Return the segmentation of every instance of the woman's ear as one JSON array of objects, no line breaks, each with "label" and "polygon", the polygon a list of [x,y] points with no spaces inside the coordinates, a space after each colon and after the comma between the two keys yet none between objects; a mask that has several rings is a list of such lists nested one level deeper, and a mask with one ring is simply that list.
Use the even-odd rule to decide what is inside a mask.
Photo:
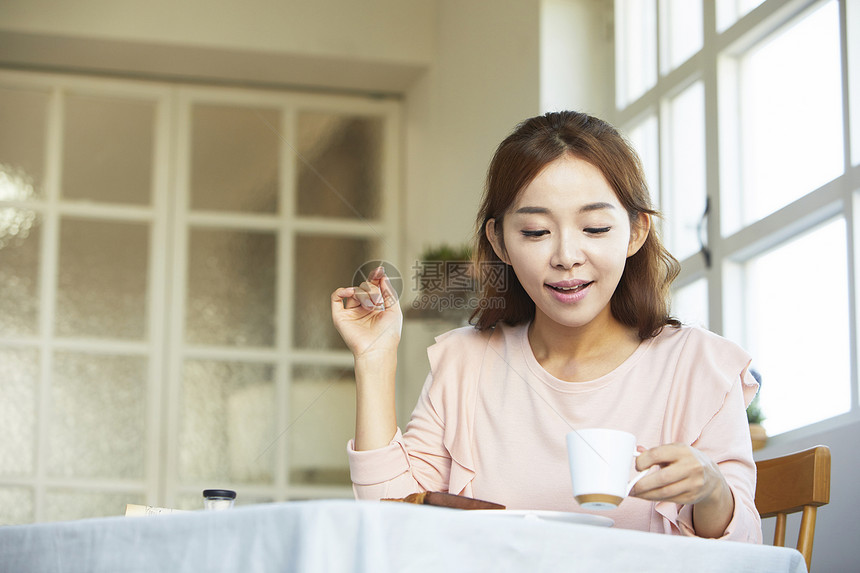
[{"label": "woman's ear", "polygon": [[636,220],[632,222],[630,238],[627,251],[627,257],[634,255],[641,248],[648,236],[651,226],[651,219],[649,214],[640,212]]},{"label": "woman's ear", "polygon": [[499,232],[501,229],[496,229],[496,220],[492,218],[487,221],[485,228],[485,234],[498,258],[507,264],[510,264],[507,258],[506,251],[504,247],[502,239]]}]

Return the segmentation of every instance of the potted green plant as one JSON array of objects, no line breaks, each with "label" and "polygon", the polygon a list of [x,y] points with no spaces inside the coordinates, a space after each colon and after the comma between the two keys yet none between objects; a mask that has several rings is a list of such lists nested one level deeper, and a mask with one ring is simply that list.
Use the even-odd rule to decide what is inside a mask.
[{"label": "potted green plant", "polygon": [[413,309],[419,313],[414,316],[447,317],[459,320],[471,314],[476,293],[477,280],[474,266],[471,260],[471,247],[467,244],[459,245],[442,244],[428,247],[421,253],[421,260],[416,263],[414,277],[418,295],[413,303]]},{"label": "potted green plant", "polygon": [[471,292],[474,286],[475,273],[471,260],[471,248],[468,244],[458,245],[441,244],[441,245],[426,248],[421,255],[421,259],[417,267],[420,288],[422,292],[437,294],[443,293],[456,295]]}]

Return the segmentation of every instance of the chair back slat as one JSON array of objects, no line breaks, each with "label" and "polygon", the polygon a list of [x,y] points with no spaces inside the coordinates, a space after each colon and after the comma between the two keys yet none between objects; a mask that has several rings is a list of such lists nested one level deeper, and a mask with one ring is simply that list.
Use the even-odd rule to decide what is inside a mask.
[{"label": "chair back slat", "polygon": [[826,446],[816,446],[812,448],[788,455],[756,462],[757,470],[757,484],[755,498],[755,504],[762,518],[777,517],[774,533],[774,546],[784,546],[785,540],[787,514],[802,512],[797,549],[802,553],[810,570],[817,508],[830,502],[830,449]]},{"label": "chair back slat", "polygon": [[771,517],[780,511],[789,514],[802,510],[805,505],[821,506],[829,503],[830,491],[830,450],[825,446],[817,446],[789,455],[760,461],[756,463],[758,475],[755,502],[758,510],[762,517]]}]

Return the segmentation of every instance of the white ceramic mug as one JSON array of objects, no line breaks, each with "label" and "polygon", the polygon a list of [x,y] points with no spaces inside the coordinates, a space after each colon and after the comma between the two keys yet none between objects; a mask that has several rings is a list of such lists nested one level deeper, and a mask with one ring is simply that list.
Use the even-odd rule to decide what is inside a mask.
[{"label": "white ceramic mug", "polygon": [[634,461],[637,454],[635,436],[622,430],[592,428],[573,431],[567,434],[567,443],[572,484],[575,499],[584,509],[603,510],[616,508],[629,493],[633,486],[648,470],[639,471],[631,480],[631,474],[635,469]]}]

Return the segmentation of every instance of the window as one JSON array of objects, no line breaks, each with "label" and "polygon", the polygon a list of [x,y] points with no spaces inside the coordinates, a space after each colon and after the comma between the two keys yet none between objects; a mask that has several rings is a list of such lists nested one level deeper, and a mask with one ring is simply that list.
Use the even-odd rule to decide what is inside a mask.
[{"label": "window", "polygon": [[662,227],[667,244],[683,265],[673,292],[673,312],[685,322],[704,325],[736,341],[753,355],[753,365],[762,375],[761,405],[772,436],[811,426],[821,428],[860,417],[858,404],[856,302],[856,221],[853,214],[860,189],[860,177],[849,158],[858,156],[855,119],[852,66],[842,58],[857,52],[846,32],[859,17],[856,6],[840,0],[788,3],[778,0],[745,0],[628,2],[616,1],[617,81],[616,122],[640,150],[656,201],[668,219]]},{"label": "window", "polygon": [[656,34],[656,0],[616,0],[616,22],[620,33],[616,33],[617,66],[619,71],[616,82],[617,88],[617,99],[619,104],[634,101],[655,85],[657,73]]},{"label": "window", "polygon": [[736,140],[730,142],[739,156],[733,160],[739,167],[738,193],[724,203],[724,231],[729,233],[756,220],[761,219],[838,177],[844,171],[842,92],[838,7],[837,2],[829,2],[807,14],[738,55],[722,58],[724,89],[737,93],[739,117]]},{"label": "window", "polygon": [[663,146],[666,156],[661,203],[666,213],[668,228],[666,234],[669,249],[679,258],[685,258],[699,251],[701,244],[700,228],[706,204],[704,95],[702,82],[696,82],[675,97],[669,98],[665,105],[664,120],[666,137]]},{"label": "window", "polygon": [[672,297],[672,304],[671,309],[672,315],[676,317],[685,324],[701,326],[705,328],[709,327],[708,312],[708,296],[707,281],[703,278],[674,290]]},{"label": "window", "polygon": [[723,32],[732,25],[737,22],[740,17],[744,16],[763,2],[765,0],[716,0],[716,10],[717,28],[719,32]]},{"label": "window", "polygon": [[660,60],[662,73],[666,73],[682,64],[701,49],[703,40],[702,2],[683,0],[661,0],[659,4],[661,13],[660,26],[665,32],[661,33],[660,42],[662,51]]},{"label": "window", "polygon": [[[755,361],[756,367],[763,375],[760,403],[767,414],[767,427],[770,432],[778,433],[846,412],[850,407],[850,358],[847,280],[846,226],[844,218],[838,217],[789,240],[743,264],[744,282],[746,344]],[[807,291],[805,280],[786,280],[787,270],[793,268],[799,261],[815,261],[815,286]],[[797,325],[809,325],[801,330]],[[798,361],[791,357],[804,357]]]},{"label": "window", "polygon": [[0,524],[122,514],[127,502],[188,509],[202,507],[201,490],[207,487],[234,487],[246,502],[352,495],[343,447],[354,431],[354,384],[351,355],[332,326],[327,295],[335,286],[352,282],[354,272],[369,260],[396,260],[397,102],[378,99],[224,89],[8,72],[0,74],[0,261],[0,455]]}]

